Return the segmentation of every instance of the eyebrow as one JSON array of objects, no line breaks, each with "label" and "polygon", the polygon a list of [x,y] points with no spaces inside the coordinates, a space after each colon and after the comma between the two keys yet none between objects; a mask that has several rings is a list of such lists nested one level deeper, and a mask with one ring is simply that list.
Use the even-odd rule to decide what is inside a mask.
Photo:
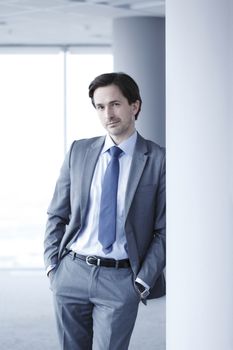
[{"label": "eyebrow", "polygon": [[[108,104],[112,104],[116,102],[120,103],[120,100],[113,100],[107,103]],[[95,106],[102,106],[105,104],[103,103],[96,103]]]}]

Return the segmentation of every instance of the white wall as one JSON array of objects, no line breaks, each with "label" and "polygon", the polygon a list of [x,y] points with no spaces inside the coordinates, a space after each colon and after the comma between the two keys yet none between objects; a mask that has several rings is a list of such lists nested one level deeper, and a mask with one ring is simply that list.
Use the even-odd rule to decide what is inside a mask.
[{"label": "white wall", "polygon": [[233,350],[233,334],[232,330],[233,318],[233,207],[232,189],[233,167],[233,151],[232,142],[233,134],[232,111],[232,62],[230,54],[232,47],[232,38],[230,38],[230,25],[233,21],[233,15],[230,11],[230,0],[192,0],[166,0],[167,66],[167,197],[168,207],[167,280],[168,284],[167,301],[167,350]]}]

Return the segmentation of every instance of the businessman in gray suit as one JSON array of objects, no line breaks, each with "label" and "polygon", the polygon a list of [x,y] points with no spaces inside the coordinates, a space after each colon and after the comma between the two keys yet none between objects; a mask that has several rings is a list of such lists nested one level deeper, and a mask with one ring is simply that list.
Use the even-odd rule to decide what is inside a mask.
[{"label": "businessman in gray suit", "polygon": [[94,78],[89,87],[89,96],[102,124],[107,132],[106,136],[74,141],[65,158],[48,211],[48,218],[44,243],[45,249],[44,253],[46,269],[53,293],[60,348],[64,350],[127,350],[135,322],[140,301],[146,304],[147,299],[165,295],[165,283],[163,272],[165,265],[165,152],[163,148],[151,141],[144,139],[134,128],[142,103],[138,86],[130,76],[124,73],[107,73]]}]

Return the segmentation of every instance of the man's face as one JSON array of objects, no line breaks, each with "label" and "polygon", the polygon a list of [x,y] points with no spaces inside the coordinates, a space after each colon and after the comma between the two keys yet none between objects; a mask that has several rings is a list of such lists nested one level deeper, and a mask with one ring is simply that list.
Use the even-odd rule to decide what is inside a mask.
[{"label": "man's face", "polygon": [[107,131],[115,143],[118,144],[132,135],[135,130],[135,115],[138,111],[139,107],[139,101],[129,104],[127,99],[123,95],[117,85],[112,84],[104,87],[100,87],[95,90],[93,97],[94,102],[98,115],[103,126]]}]

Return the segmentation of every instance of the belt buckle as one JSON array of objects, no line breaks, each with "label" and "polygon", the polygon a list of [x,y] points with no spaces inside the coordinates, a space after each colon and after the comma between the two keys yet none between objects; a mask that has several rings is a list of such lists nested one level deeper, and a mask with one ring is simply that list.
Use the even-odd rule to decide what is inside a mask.
[{"label": "belt buckle", "polygon": [[[100,258],[95,257],[97,256],[92,256],[90,255],[86,257],[86,261],[87,265],[92,266],[100,266]],[[90,262],[90,259],[95,259],[95,262],[93,263]]]}]

